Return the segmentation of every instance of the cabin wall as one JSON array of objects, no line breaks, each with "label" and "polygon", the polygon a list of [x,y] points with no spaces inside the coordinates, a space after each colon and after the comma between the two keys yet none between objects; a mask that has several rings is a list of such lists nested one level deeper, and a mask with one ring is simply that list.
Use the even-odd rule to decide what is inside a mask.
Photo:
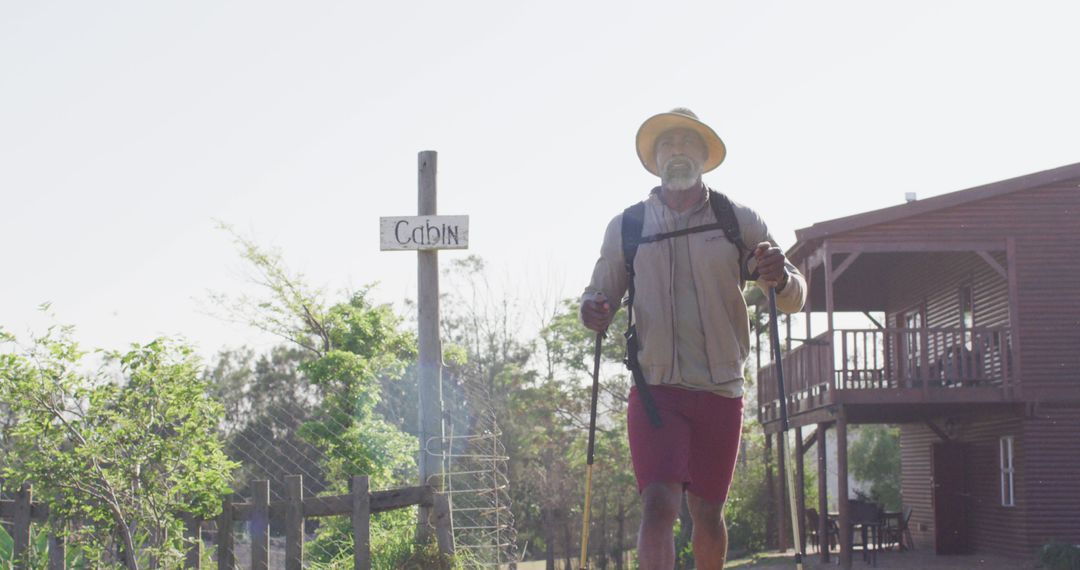
[{"label": "cabin wall", "polygon": [[[1016,506],[1006,507],[1001,505],[1000,437],[1010,435],[1014,437],[1014,460],[1018,466],[1027,453],[1022,418],[1002,417],[978,422],[948,421],[942,419],[934,422],[938,427],[946,430],[951,440],[965,444],[965,478],[969,497],[966,514],[969,548],[974,552],[985,552],[1027,558],[1032,556],[1033,550],[1026,533],[1017,531],[1025,528],[1030,505],[1019,497],[1031,475],[1018,467],[1014,476],[1014,488],[1017,495]],[[925,424],[902,424],[901,429],[902,493],[904,505],[914,508],[909,524],[917,549],[933,551],[934,547],[934,517],[932,501],[931,446],[941,439]]]},{"label": "cabin wall", "polygon": [[1080,407],[1075,404],[1042,403],[1034,406],[1030,418],[1025,421],[1024,439],[1025,445],[1017,469],[1025,474],[1026,485],[1018,494],[1017,500],[1028,507],[1028,545],[1033,549],[1054,540],[1074,544],[1080,544],[1080,450]]}]

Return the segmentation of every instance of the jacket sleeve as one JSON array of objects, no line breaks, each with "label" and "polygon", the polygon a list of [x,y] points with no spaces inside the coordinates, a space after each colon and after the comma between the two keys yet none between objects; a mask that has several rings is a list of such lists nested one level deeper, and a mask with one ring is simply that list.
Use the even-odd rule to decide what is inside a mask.
[{"label": "jacket sleeve", "polygon": [[[789,262],[785,262],[789,277],[787,285],[777,293],[777,309],[786,313],[795,313],[803,309],[807,294],[806,280],[799,270]],[[741,226],[747,229],[742,230],[744,240],[747,247],[752,248],[764,241],[779,246],[768,231],[767,227],[763,220],[753,210],[745,209],[748,224]],[[768,293],[768,285],[760,280],[755,283],[767,296]],[[742,216],[739,223],[743,223]]]},{"label": "jacket sleeve", "polygon": [[621,300],[626,291],[628,278],[626,271],[622,248],[621,223],[623,214],[619,213],[608,225],[604,235],[599,258],[595,263],[590,282],[581,297],[580,302],[593,299],[602,293],[610,303],[618,309],[621,304]]}]

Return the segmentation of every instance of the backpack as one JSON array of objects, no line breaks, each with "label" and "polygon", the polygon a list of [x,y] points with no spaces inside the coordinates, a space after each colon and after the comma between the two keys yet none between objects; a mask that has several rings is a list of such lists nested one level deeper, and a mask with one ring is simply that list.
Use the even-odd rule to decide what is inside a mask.
[{"label": "backpack", "polygon": [[626,341],[626,357],[624,363],[633,375],[634,383],[650,421],[654,427],[660,427],[661,421],[654,402],[644,378],[638,358],[638,339],[633,318],[633,303],[635,295],[633,262],[639,245],[643,243],[650,243],[698,232],[721,229],[728,240],[735,245],[739,253],[741,283],[757,279],[757,272],[747,272],[746,263],[752,252],[742,240],[738,222],[731,203],[725,195],[710,189],[709,200],[716,222],[675,231],[642,236],[645,210],[645,201],[639,202],[624,210],[621,225],[622,247],[628,279],[628,294],[626,303],[628,315],[628,328],[624,334]]}]

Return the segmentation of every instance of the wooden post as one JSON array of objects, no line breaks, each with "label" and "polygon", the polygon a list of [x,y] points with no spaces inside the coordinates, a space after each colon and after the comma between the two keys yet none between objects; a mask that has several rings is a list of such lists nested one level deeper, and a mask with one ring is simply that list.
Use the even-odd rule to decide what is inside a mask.
[{"label": "wooden post", "polygon": [[65,570],[65,565],[66,552],[64,539],[58,533],[55,527],[50,533],[48,539],[48,566],[49,570]]},{"label": "wooden post", "polygon": [[800,552],[806,554],[806,532],[805,493],[804,448],[801,427],[795,427],[795,489],[797,513],[797,520],[799,524],[799,542]]},{"label": "wooden post", "polygon": [[234,498],[231,494],[223,500],[222,512],[218,517],[217,542],[218,562],[218,570],[233,570],[235,562],[233,531],[234,513],[233,504]]},{"label": "wooden post", "polygon": [[257,480],[252,482],[252,512],[248,523],[251,540],[251,569],[256,570],[269,570],[269,480]]},{"label": "wooden post", "polygon": [[31,516],[32,488],[30,484],[24,483],[19,491],[15,493],[13,540],[13,556],[15,569],[27,569],[26,561],[23,557],[28,555],[31,530]]},{"label": "wooden post", "polygon": [[433,514],[434,518],[433,525],[435,529],[438,544],[440,552],[447,554],[453,554],[455,550],[451,521],[450,495],[445,493],[436,493],[434,496]]},{"label": "wooden post", "polygon": [[[808,341],[812,338],[811,313],[811,299],[808,293],[804,304],[805,324],[805,337]],[[803,263],[803,272],[808,288],[812,278],[812,274],[813,268],[808,261]]]},{"label": "wooden post", "polygon": [[370,533],[370,507],[369,478],[365,476],[354,476],[351,480],[352,512],[352,521],[354,548],[354,569],[359,570],[371,570]]},{"label": "wooden post", "polygon": [[303,562],[304,521],[303,502],[303,477],[299,475],[287,475],[286,480],[286,496],[287,500],[285,528],[286,534],[286,570],[302,570]]},{"label": "wooden post", "polygon": [[[429,485],[441,490],[443,427],[442,411],[443,407],[441,383],[442,353],[439,326],[439,276],[437,250],[418,250],[418,335],[419,453],[418,460],[420,485]],[[436,179],[437,175],[437,153],[433,151],[422,151],[418,156],[419,180],[418,215],[437,215]],[[420,506],[419,513],[418,536],[423,542],[428,536],[427,522],[430,515],[429,507]]]},{"label": "wooden post", "polygon": [[842,569],[849,570],[852,564],[852,549],[850,527],[850,514],[848,490],[847,425],[847,421],[845,409],[841,405],[838,410],[836,423],[838,470],[838,485],[839,537],[840,549],[839,562]]},{"label": "wooden post", "polygon": [[830,353],[830,369],[834,373],[829,375],[830,389],[835,390],[839,387],[836,380],[835,367],[835,344],[833,332],[834,330],[834,300],[832,266],[832,255],[830,251],[828,239],[822,246],[824,265],[824,274],[825,300],[827,316],[827,337],[833,350]]},{"label": "wooden post", "polygon": [[195,519],[193,515],[187,514],[183,514],[183,520],[185,528],[184,533],[185,539],[188,543],[186,551],[184,568],[198,569],[201,568],[202,547],[202,534],[201,521]]},{"label": "wooden post", "polygon": [[828,497],[826,440],[828,424],[823,422],[818,424],[817,430],[818,476],[818,485],[819,499],[818,503],[819,519],[818,523],[819,533],[819,542],[822,561],[826,563],[829,562],[828,523]]},{"label": "wooden post", "polygon": [[[1022,397],[1023,387],[1022,383],[1023,379],[1021,363],[1021,347],[1019,307],[1018,273],[1015,237],[1009,236],[1006,240],[1006,252],[1009,310],[1009,329],[1011,337],[1011,352],[1007,358],[1012,365],[1009,384],[1014,398]],[[1006,362],[1003,357],[1002,363]],[[1010,347],[1006,343],[1006,348]]]},{"label": "wooden post", "polygon": [[[773,532],[776,527],[776,522],[779,517],[775,512],[775,493],[772,463],[772,444],[773,438],[772,434],[765,433],[765,472],[766,482],[767,504],[775,516],[767,516],[766,519],[767,526],[766,531],[766,542],[768,543],[774,535]],[[776,546],[779,547],[779,539],[777,539]]]}]

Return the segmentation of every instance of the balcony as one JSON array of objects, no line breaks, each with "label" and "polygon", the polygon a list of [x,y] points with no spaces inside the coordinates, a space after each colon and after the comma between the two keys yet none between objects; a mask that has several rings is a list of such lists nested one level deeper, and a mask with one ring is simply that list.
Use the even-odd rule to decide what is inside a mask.
[{"label": "balcony", "polygon": [[[967,402],[1008,402],[1018,386],[1013,374],[1012,337],[1009,326],[981,328],[920,328],[838,329],[817,336],[783,355],[783,364],[789,416],[795,416],[836,404],[959,404]],[[780,420],[779,399],[775,364],[771,363],[758,370],[759,419],[764,424]]]}]

